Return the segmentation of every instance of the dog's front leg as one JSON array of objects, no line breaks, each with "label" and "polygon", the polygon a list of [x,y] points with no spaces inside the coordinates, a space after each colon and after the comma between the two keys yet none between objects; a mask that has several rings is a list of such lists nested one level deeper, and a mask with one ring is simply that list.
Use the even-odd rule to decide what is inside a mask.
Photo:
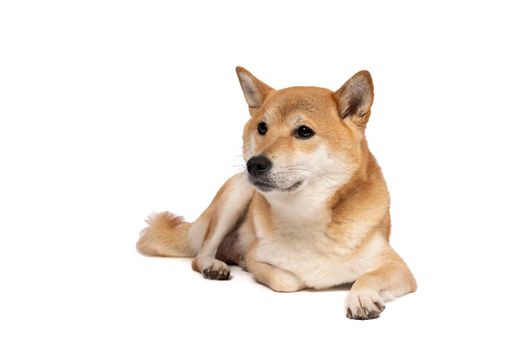
[{"label": "dog's front leg", "polygon": [[257,281],[267,286],[273,290],[279,292],[294,292],[306,288],[306,285],[296,276],[290,272],[278,268],[269,264],[257,260],[255,254],[256,248],[256,244],[251,246],[246,255],[245,260],[247,269],[254,277]]},{"label": "dog's front leg", "polygon": [[225,280],[230,278],[230,269],[226,263],[216,258],[217,251],[221,243],[227,234],[236,228],[235,226],[243,216],[253,194],[253,189],[249,183],[244,173],[233,176],[222,187],[207,210],[203,213],[194,226],[199,235],[193,235],[190,230],[190,236],[197,240],[196,245],[200,245],[200,249],[192,262],[192,269],[201,273],[205,278],[217,280]]},{"label": "dog's front leg", "polygon": [[406,264],[391,248],[384,256],[384,262],[380,264],[380,267],[364,274],[355,281],[347,298],[347,317],[362,320],[377,318],[385,307],[384,302],[398,297],[416,290],[417,286],[416,282],[411,272]]}]

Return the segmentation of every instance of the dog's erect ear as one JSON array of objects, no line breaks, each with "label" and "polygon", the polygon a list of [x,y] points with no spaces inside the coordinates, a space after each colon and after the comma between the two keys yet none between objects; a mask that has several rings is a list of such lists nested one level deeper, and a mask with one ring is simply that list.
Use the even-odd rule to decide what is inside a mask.
[{"label": "dog's erect ear", "polygon": [[249,107],[250,113],[252,115],[261,107],[264,101],[269,94],[273,89],[252,75],[249,71],[242,67],[238,66],[236,69],[240,84],[244,94],[247,103]]},{"label": "dog's erect ear", "polygon": [[346,118],[358,126],[364,128],[366,125],[370,116],[374,95],[372,78],[368,71],[363,70],[357,73],[351,78],[340,88],[335,93],[335,97],[338,104],[339,115],[344,119]]}]

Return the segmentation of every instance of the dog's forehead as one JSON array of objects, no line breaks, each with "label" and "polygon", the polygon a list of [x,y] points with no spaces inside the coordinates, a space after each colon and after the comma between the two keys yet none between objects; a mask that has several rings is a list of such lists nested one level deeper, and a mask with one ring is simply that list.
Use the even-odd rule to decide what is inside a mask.
[{"label": "dog's forehead", "polygon": [[267,117],[283,120],[301,115],[313,117],[314,116],[321,117],[337,109],[336,103],[333,97],[333,93],[329,90],[316,87],[292,87],[276,91],[268,100],[265,107],[265,113]]}]

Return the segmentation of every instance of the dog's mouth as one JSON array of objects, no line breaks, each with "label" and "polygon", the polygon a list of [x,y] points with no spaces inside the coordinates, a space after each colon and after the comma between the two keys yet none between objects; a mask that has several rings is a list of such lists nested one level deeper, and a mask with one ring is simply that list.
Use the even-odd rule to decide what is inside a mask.
[{"label": "dog's mouth", "polygon": [[254,179],[250,182],[258,189],[263,192],[277,191],[282,192],[292,192],[296,190],[303,184],[302,180],[296,182],[290,186],[288,187],[280,187],[273,183],[265,181],[261,181],[260,179]]}]

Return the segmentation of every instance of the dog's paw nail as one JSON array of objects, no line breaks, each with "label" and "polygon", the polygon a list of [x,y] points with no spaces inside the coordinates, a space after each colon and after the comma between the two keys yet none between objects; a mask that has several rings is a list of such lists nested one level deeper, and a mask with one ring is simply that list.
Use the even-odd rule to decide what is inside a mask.
[{"label": "dog's paw nail", "polygon": [[218,279],[224,280],[229,279],[230,275],[230,271],[226,270],[221,270],[218,275],[218,276],[217,280]]},{"label": "dog's paw nail", "polygon": [[378,302],[374,302],[374,304],[379,311],[379,313],[383,311],[384,311],[385,307],[385,305]]}]

